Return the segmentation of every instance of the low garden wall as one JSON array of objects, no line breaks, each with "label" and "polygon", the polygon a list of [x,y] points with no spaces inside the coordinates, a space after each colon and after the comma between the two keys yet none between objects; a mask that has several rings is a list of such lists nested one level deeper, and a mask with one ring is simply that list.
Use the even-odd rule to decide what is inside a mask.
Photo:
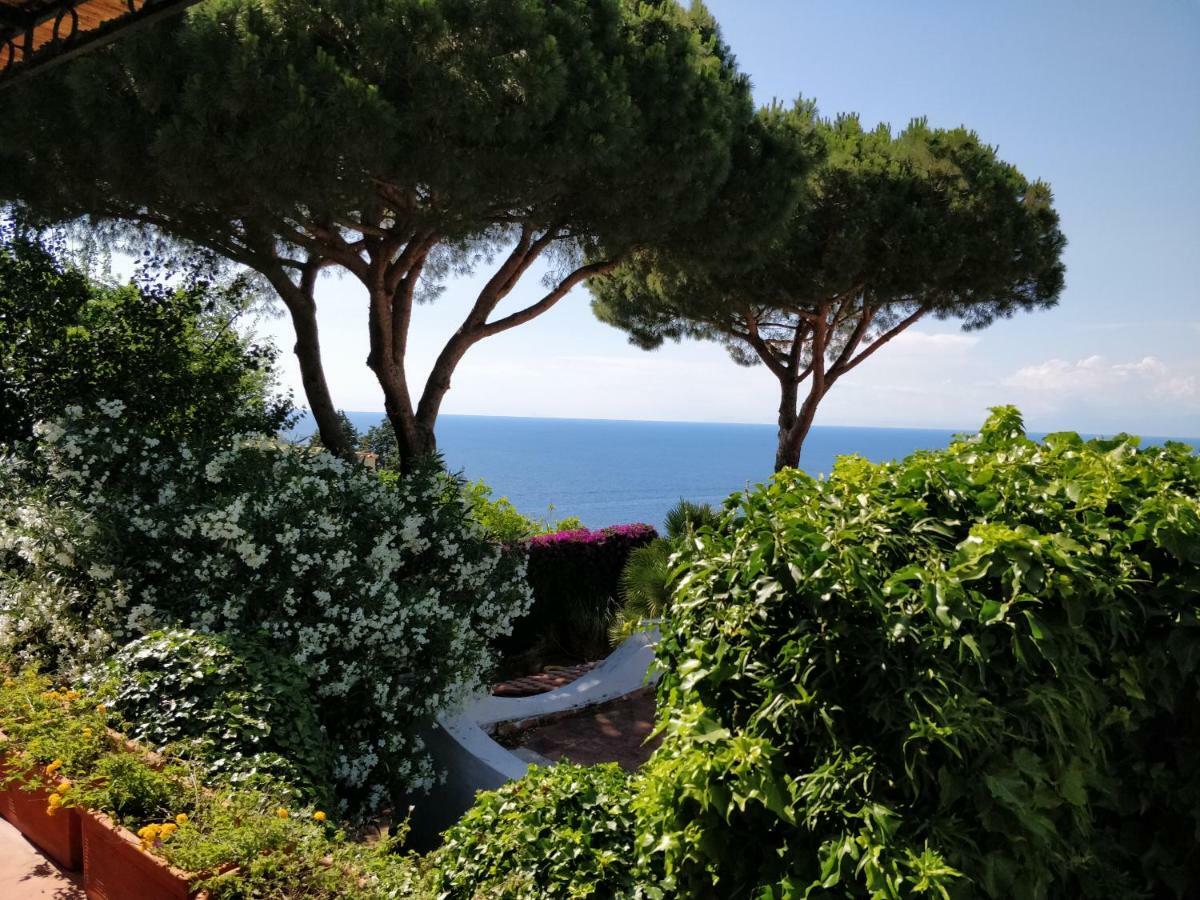
[{"label": "low garden wall", "polygon": [[492,790],[527,773],[531,762],[497,743],[492,736],[501,724],[525,722],[592,706],[625,696],[648,683],[657,681],[660,673],[652,668],[659,632],[655,629],[636,633],[620,644],[598,667],[571,683],[553,691],[529,697],[514,698],[483,695],[470,702],[458,713],[438,717],[437,725],[427,731],[424,738],[438,768],[447,773],[446,782],[439,787],[435,804],[426,796],[413,798],[411,845],[418,846],[435,844],[439,834],[471,807],[479,790]]}]

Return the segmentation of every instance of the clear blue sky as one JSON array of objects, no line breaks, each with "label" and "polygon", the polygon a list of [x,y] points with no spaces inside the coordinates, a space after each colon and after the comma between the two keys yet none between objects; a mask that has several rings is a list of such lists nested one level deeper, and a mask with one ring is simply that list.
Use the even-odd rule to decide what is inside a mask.
[{"label": "clear blue sky", "polygon": [[[929,322],[846,377],[824,402],[817,424],[969,428],[978,424],[991,404],[1017,403],[1034,429],[1127,430],[1159,435],[1200,436],[1200,0],[1008,0],[996,3],[757,0],[712,0],[711,7],[761,100],[814,97],[824,114],[857,110],[866,122],[885,121],[898,126],[921,114],[938,126],[969,125],[1025,173],[1050,182],[1068,239],[1068,287],[1059,307],[964,336],[952,322]],[[460,367],[444,408],[449,413],[714,421],[770,422],[777,402],[774,381],[764,369],[739,369],[715,345],[671,345],[650,354],[628,346],[622,334],[593,320],[584,291],[576,291],[541,319],[475,346]],[[328,278],[320,290],[320,320],[330,382],[338,405],[349,410],[382,410],[382,397],[366,365],[366,298],[351,278]],[[441,301],[419,309],[412,342],[414,372],[421,377],[466,310],[473,280],[454,281]],[[290,349],[287,324],[278,320],[263,327]],[[538,279],[528,277],[513,306],[536,295]],[[286,381],[302,397],[289,355]]]}]

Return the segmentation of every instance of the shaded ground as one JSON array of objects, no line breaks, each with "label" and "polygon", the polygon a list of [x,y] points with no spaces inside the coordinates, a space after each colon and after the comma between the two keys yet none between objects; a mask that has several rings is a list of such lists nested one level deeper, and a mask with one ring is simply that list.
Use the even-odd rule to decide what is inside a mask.
[{"label": "shaded ground", "polygon": [[65,873],[45,857],[21,835],[19,831],[6,821],[0,820],[0,898],[16,900],[27,898],[54,898],[58,900],[83,900],[85,894],[77,875]]},{"label": "shaded ground", "polygon": [[595,706],[510,735],[507,744],[525,749],[554,762],[565,760],[578,764],[615,762],[628,771],[634,771],[647,760],[659,743],[658,739],[645,743],[653,728],[655,713],[655,689],[648,686],[619,699]]}]

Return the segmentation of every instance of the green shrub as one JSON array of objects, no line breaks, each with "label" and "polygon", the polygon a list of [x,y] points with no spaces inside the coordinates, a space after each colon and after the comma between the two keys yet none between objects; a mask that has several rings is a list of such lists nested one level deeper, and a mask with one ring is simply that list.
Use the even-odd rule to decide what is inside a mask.
[{"label": "green shrub", "polygon": [[632,551],[653,541],[658,536],[652,526],[639,524],[613,526],[595,531],[581,529],[534,536],[521,545],[528,555],[527,578],[533,594],[533,603],[527,615],[515,622],[512,636],[503,641],[501,648],[509,662],[531,660],[528,669],[545,660],[592,660],[604,657],[610,648],[609,630],[619,606],[619,579]]},{"label": "green shrub", "polygon": [[51,681],[32,666],[3,679],[0,689],[0,757],[19,753],[20,763],[12,759],[0,776],[0,781],[29,782],[31,778],[40,785],[41,775],[49,765],[55,775],[71,779],[95,770],[101,760],[111,749],[105,734],[106,713],[93,698],[73,690],[57,690]]},{"label": "green shrub", "polygon": [[134,753],[114,752],[104,756],[81,783],[69,795],[75,804],[103,811],[116,821],[135,831],[148,823],[172,819],[183,810],[192,808],[199,790],[189,790],[189,769],[178,766],[169,766],[161,770],[152,767]]},{"label": "green shrub", "polygon": [[247,641],[264,641],[304,673],[309,699],[332,745],[338,797],[357,811],[376,810],[398,791],[429,789],[438,775],[419,733],[431,717],[472,695],[494,663],[493,642],[529,604],[522,559],[506,556],[471,519],[457,482],[432,469],[417,471],[389,486],[367,470],[322,453],[261,438],[236,438],[196,444],[163,440],[126,425],[119,400],[99,404],[99,413],[71,407],[63,421],[41,425],[38,454],[31,462],[0,466],[0,642],[13,656],[45,655],[61,666],[94,664],[136,638],[168,627],[214,631]]},{"label": "green shrub", "polygon": [[584,767],[562,763],[550,768],[533,768],[526,777],[491,792],[481,792],[474,806],[444,836],[444,843],[430,858],[431,884],[435,896],[450,900],[538,900],[661,896],[653,886],[654,878],[635,869],[635,822],[630,806],[632,790],[629,776],[614,764]]},{"label": "green shrub", "polygon": [[671,597],[673,577],[671,559],[677,545],[688,535],[701,528],[714,526],[719,520],[718,513],[709,504],[695,503],[683,499],[667,513],[665,520],[666,536],[631,551],[620,577],[620,596],[623,606],[617,611],[610,629],[610,638],[614,644],[626,638],[643,626],[646,621],[660,619],[664,614]]},{"label": "green shrub", "polygon": [[303,671],[290,659],[267,650],[261,643],[179,629],[155,632],[128,644],[97,672],[97,694],[125,724],[125,733],[145,746],[184,759],[198,761],[211,777],[226,777],[235,784],[268,775],[297,787],[309,798],[328,808],[333,802],[327,791],[334,780],[332,750],[317,718]]},{"label": "green shrub", "polygon": [[637,799],[643,855],[659,860],[685,897],[1131,897],[1184,896],[1200,882],[1200,678],[1200,459],[1184,445],[1142,448],[1134,438],[1084,442],[1075,434],[1053,434],[1040,444],[1026,438],[1015,409],[996,409],[979,436],[890,465],[843,457],[826,483],[788,470],[729,507],[722,527],[701,533],[683,548],[681,576],[659,653],[667,671],[659,694],[664,735]]},{"label": "green shrub", "polygon": [[64,806],[104,812],[141,838],[142,848],[185,870],[204,876],[200,889],[215,900],[240,898],[382,900],[431,900],[421,860],[399,853],[408,828],[400,822],[392,834],[369,842],[355,841],[323,810],[296,803],[290,786],[265,776],[237,786],[172,758],[152,758],[108,737],[104,727],[105,717],[111,714],[90,691],[58,688],[50,679],[29,668],[5,679],[0,687],[0,751],[7,759],[2,781],[44,787],[48,777],[58,782],[56,791],[47,798],[49,816],[58,814]]},{"label": "green shrub", "polygon": [[214,900],[242,900],[248,898],[327,900],[401,900],[433,900],[423,888],[419,860],[399,852],[407,830],[402,824],[395,835],[366,843],[353,840],[320,810],[282,804],[279,792],[266,783],[254,788],[229,789],[224,787],[204,794],[186,820],[155,849],[158,854],[185,871],[212,874],[197,886]]},{"label": "green shrub", "polygon": [[197,259],[186,263],[183,282],[142,277],[139,284],[117,286],[99,283],[65,261],[63,248],[51,242],[16,234],[10,224],[0,221],[0,412],[0,444],[12,444],[29,437],[36,422],[59,418],[70,404],[91,405],[100,400],[122,400],[126,409],[126,420],[162,436],[178,437],[278,430],[290,416],[290,402],[268,396],[274,381],[274,348],[250,344],[229,324],[246,310],[255,296],[244,276],[219,284]]},{"label": "green shrub", "polygon": [[610,640],[615,644],[628,637],[649,621],[661,618],[670,600],[671,592],[671,558],[675,551],[671,541],[664,539],[657,539],[651,543],[632,550],[621,574],[619,583],[621,606],[614,616],[609,632]]},{"label": "green shrub", "polygon": [[553,512],[552,506],[548,511],[546,517],[532,518],[520,513],[507,497],[495,498],[493,489],[481,479],[464,485],[464,495],[470,505],[474,517],[494,539],[507,543],[516,543],[535,536],[583,528],[578,517],[569,517],[555,521],[549,520],[549,514]]}]

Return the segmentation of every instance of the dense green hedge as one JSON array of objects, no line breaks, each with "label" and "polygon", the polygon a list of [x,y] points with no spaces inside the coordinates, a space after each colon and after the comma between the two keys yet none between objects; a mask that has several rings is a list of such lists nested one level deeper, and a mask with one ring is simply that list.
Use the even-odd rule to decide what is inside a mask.
[{"label": "dense green hedge", "polygon": [[247,641],[219,634],[207,634],[186,628],[153,632],[128,644],[93,672],[94,691],[126,726],[124,732],[145,747],[198,763],[211,777],[224,777],[237,784],[268,776],[295,786],[307,800],[333,809],[334,758],[331,744],[320,723],[309,693],[305,672],[288,657],[271,651],[267,640]]},{"label": "dense green hedge", "polygon": [[845,457],[825,483],[791,470],[745,497],[723,525],[691,542],[660,653],[667,669],[659,700],[666,734],[636,799],[642,853],[660,860],[684,897],[905,897],[923,893],[951,897],[1184,896],[1200,882],[1200,681],[1200,460],[1184,445],[1143,448],[1132,438],[1085,442],[1073,434],[1050,435],[1041,445],[1027,438],[1015,409],[997,409],[978,437],[885,466]]},{"label": "dense green hedge", "polygon": [[517,545],[528,557],[527,576],[534,600],[528,613],[515,621],[512,635],[501,640],[501,649],[512,665],[526,659],[534,669],[540,662],[603,658],[610,650],[609,627],[620,609],[620,578],[631,553],[658,538],[654,527],[641,523],[606,527],[600,530],[576,529],[535,536]]}]

